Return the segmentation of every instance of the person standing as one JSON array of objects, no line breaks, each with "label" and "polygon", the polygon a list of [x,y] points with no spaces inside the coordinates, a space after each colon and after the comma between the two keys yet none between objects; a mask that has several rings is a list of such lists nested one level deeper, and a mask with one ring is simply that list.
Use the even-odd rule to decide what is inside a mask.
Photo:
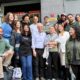
[{"label": "person standing", "polygon": [[59,77],[59,65],[60,67],[59,62],[59,56],[58,49],[58,45],[53,45],[52,42],[58,38],[58,35],[56,31],[55,26],[54,28],[53,26],[49,28],[49,33],[46,37],[45,44],[46,47],[47,45],[49,52],[49,56],[47,62],[49,63],[45,65],[47,65],[47,70],[45,70],[49,73],[45,73],[48,75],[45,75],[49,78],[47,79],[51,79],[50,80],[54,78],[54,79],[58,79]]},{"label": "person standing", "polygon": [[33,24],[30,25],[30,28],[32,36],[37,34],[38,32],[37,25],[38,21],[38,17],[37,16],[33,16]]},{"label": "person standing", "polygon": [[11,41],[10,42],[13,47],[14,47],[14,51],[15,51],[14,55],[12,59],[12,65],[16,67],[16,66],[20,65],[18,64],[19,62],[19,50],[20,42],[21,30],[21,25],[20,21],[15,21],[14,24],[14,28],[12,32]]},{"label": "person standing", "polygon": [[74,14],[68,14],[67,17],[66,23],[67,25],[65,27],[65,31],[69,31],[71,26],[75,26],[76,28],[76,24],[75,19],[73,15]]},{"label": "person standing", "polygon": [[12,13],[10,12],[8,13],[7,14],[5,18],[5,22],[3,22],[1,26],[3,30],[3,34],[4,32],[3,36],[9,43],[10,41],[11,36],[12,32],[13,26],[14,17]]},{"label": "person standing", "polygon": [[23,24],[27,23],[25,24],[30,25],[30,19],[28,14],[24,14],[26,15],[22,16],[22,24]]},{"label": "person standing", "polygon": [[61,77],[65,80],[66,80],[66,78],[65,73],[66,75],[65,66],[65,57],[66,47],[66,43],[70,36],[69,33],[70,32],[64,31],[64,26],[62,24],[58,24],[58,29],[60,33],[59,32],[59,37],[53,42],[54,46],[55,44],[59,44],[59,51],[60,55],[61,69]]},{"label": "person standing", "polygon": [[[73,26],[72,28],[71,26],[69,33],[70,31],[70,37],[66,45],[66,67],[69,68],[71,67],[74,75],[75,75],[76,79],[76,80],[80,80],[80,28],[78,27]],[[72,80],[72,79],[71,78],[71,80]]]},{"label": "person standing", "polygon": [[44,24],[43,22],[44,26],[44,32],[46,32],[46,34],[49,34],[49,29],[51,25],[50,21],[49,23],[49,18],[50,17],[46,16],[44,18]]},{"label": "person standing", "polygon": [[23,80],[33,80],[32,71],[32,48],[31,50],[32,39],[30,29],[28,25],[26,24],[24,24],[22,30],[21,36],[20,39],[20,43],[19,52],[21,64],[22,70],[22,74]]},{"label": "person standing", "polygon": [[[43,24],[39,23],[37,24],[38,32],[37,34],[32,36],[32,42],[33,56],[33,70],[34,80],[44,80],[44,64],[45,64],[42,56],[44,51],[44,44],[46,36],[46,34],[47,33],[43,32]],[[35,27],[36,27],[36,26],[35,25]]]}]

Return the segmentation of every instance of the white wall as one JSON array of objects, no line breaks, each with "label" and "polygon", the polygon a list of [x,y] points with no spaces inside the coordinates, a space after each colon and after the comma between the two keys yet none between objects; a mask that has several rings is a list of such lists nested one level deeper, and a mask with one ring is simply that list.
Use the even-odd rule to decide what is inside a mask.
[{"label": "white wall", "polygon": [[55,14],[55,15],[59,14],[64,13],[68,14],[69,13],[75,14],[80,13],[80,0],[41,0],[41,11],[42,19],[43,21],[43,17],[46,16],[50,16],[51,14]]},{"label": "white wall", "polygon": [[43,17],[46,16],[51,16],[49,15],[54,14],[56,17],[57,14],[61,14],[63,11],[63,0],[41,0],[41,11],[42,19],[43,21]]},{"label": "white wall", "polygon": [[64,0],[65,10],[66,13],[71,13],[75,14],[80,13],[80,0]]}]

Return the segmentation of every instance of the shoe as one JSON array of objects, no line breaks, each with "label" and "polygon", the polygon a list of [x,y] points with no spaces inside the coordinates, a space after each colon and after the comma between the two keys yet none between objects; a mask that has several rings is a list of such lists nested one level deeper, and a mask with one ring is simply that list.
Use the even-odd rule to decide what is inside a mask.
[{"label": "shoe", "polygon": [[40,80],[45,80],[45,78],[44,77],[40,77]]},{"label": "shoe", "polygon": [[39,80],[39,77],[38,77],[36,78],[35,79],[35,80]]},{"label": "shoe", "polygon": [[54,77],[52,80],[56,80]]}]

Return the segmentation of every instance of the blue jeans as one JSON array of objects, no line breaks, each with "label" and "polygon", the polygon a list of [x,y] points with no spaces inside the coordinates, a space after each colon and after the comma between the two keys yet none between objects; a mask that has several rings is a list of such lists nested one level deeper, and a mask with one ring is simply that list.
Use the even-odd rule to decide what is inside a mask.
[{"label": "blue jeans", "polygon": [[28,56],[22,56],[21,59],[22,68],[23,80],[33,80],[32,77],[33,77],[32,74],[32,56],[30,55]]}]

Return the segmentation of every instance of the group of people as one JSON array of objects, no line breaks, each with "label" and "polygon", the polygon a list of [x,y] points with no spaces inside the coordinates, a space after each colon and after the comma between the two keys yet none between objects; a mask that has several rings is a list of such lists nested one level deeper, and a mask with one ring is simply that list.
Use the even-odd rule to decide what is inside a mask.
[{"label": "group of people", "polygon": [[[47,16],[44,17],[44,21],[42,24],[39,20],[38,16],[34,15],[33,18],[33,23],[30,22],[30,18],[28,14],[26,14],[23,16],[21,22],[16,15],[12,15],[14,14],[10,12],[6,14],[5,19],[0,28],[0,64],[1,62],[3,66],[3,70],[7,71],[7,68],[11,65],[15,67],[20,66],[22,71],[22,80],[47,80],[72,80],[71,71],[72,71],[75,76],[76,80],[80,80],[80,68],[79,70],[80,64],[80,26],[80,16],[78,13],[75,18],[74,15],[70,14],[66,15],[65,14],[61,14],[58,18],[55,24],[49,22],[49,17]],[[4,76],[3,75],[1,79],[3,80]]]}]

